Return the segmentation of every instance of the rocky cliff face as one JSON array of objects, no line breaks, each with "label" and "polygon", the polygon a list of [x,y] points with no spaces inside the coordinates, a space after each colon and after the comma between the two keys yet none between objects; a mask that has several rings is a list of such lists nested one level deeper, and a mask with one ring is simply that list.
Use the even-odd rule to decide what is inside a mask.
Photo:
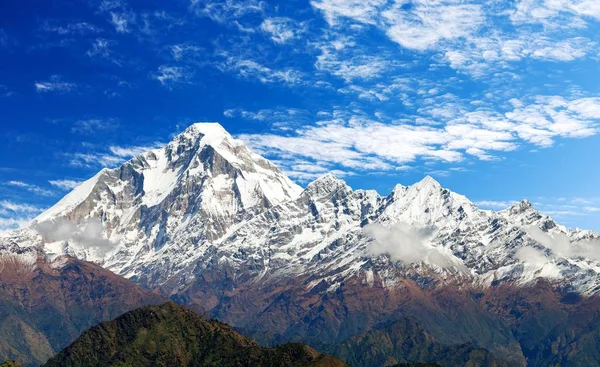
[{"label": "rocky cliff face", "polygon": [[336,343],[379,324],[407,316],[413,317],[441,342],[462,343],[472,341],[504,358],[524,365],[525,355],[510,323],[478,298],[502,286],[515,289],[536,285],[541,278],[552,287],[560,305],[563,295],[573,293],[593,300],[600,287],[600,236],[594,232],[567,229],[537,211],[527,200],[499,212],[480,210],[465,197],[444,188],[430,176],[411,186],[398,185],[385,197],[373,191],[355,190],[333,175],[325,175],[301,190],[271,163],[252,152],[217,124],[194,124],[164,148],[140,155],[116,169],[101,171],[39,217],[30,228],[12,232],[8,237],[22,251],[32,247],[41,248],[50,258],[63,254],[94,262],[141,285],[245,329],[263,341],[308,340],[315,343]]}]

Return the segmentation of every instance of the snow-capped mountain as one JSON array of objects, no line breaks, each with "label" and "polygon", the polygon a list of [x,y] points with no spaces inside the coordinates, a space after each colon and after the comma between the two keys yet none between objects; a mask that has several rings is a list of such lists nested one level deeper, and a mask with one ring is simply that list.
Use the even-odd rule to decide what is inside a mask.
[{"label": "snow-capped mountain", "polygon": [[75,189],[57,204],[39,216],[30,228],[13,232],[10,237],[22,246],[42,246],[49,255],[66,254],[98,263],[115,272],[149,287],[157,287],[174,294],[186,289],[208,269],[222,268],[236,283],[310,274],[304,285],[309,288],[324,282],[331,291],[349,276],[360,275],[371,285],[376,281],[390,287],[407,274],[423,278],[424,283],[453,281],[484,287],[494,282],[504,281],[522,284],[543,276],[587,294],[598,292],[600,267],[598,234],[589,231],[569,230],[537,212],[527,200],[501,212],[480,210],[465,197],[443,188],[430,176],[411,186],[397,185],[388,196],[382,197],[374,191],[352,190],[346,183],[330,174],[321,177],[302,190],[270,162],[249,150],[242,142],[231,137],[218,123],[193,124],[163,148],[144,153],[115,169],[105,169]]},{"label": "snow-capped mountain", "polygon": [[[114,169],[105,169],[82,184],[28,226],[0,238],[0,265],[23,272],[37,272],[44,253],[49,267],[58,271],[68,262],[62,254],[91,261],[142,286],[222,320],[267,343],[294,341],[313,343],[337,343],[349,337],[404,317],[413,318],[438,340],[447,344],[473,342],[520,366],[533,356],[536,346],[559,322],[570,336],[568,314],[588,316],[600,309],[600,235],[591,231],[566,229],[538,211],[526,200],[500,212],[481,210],[465,197],[444,188],[430,176],[410,186],[397,185],[387,197],[370,190],[354,190],[330,173],[301,188],[292,182],[273,164],[250,151],[242,142],[233,138],[219,124],[194,124],[164,147],[143,154]],[[561,348],[567,354],[570,347],[568,343]]]}]

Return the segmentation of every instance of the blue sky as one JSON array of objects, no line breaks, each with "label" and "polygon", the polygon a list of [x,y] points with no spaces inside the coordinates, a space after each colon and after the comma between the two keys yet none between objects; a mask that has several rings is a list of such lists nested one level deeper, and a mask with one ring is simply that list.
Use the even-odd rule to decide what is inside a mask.
[{"label": "blue sky", "polygon": [[21,225],[103,167],[114,167],[143,150],[163,144],[193,121],[217,121],[258,152],[271,159],[301,185],[331,170],[355,188],[375,189],[385,195],[397,183],[412,184],[428,173],[452,190],[464,194],[484,208],[499,209],[527,197],[541,210],[565,225],[600,230],[600,127],[600,43],[600,3],[596,0],[525,0],[503,1],[431,0],[311,0],[282,2],[189,0],[161,1],[89,0],[20,1],[4,2],[0,17],[0,230]]}]

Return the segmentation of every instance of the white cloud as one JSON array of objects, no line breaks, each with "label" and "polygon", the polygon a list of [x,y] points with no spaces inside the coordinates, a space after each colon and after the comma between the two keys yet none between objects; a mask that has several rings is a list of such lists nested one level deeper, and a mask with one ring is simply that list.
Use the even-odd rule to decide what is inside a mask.
[{"label": "white cloud", "polygon": [[136,17],[134,13],[128,12],[110,12],[110,21],[113,25],[118,33],[129,33],[131,30],[131,26],[136,23]]},{"label": "white cloud", "polygon": [[538,96],[532,104],[516,108],[512,111],[505,114],[508,119],[514,123],[512,130],[516,132],[520,138],[538,146],[545,147],[553,145],[555,137],[572,138],[582,138],[597,134],[599,130],[597,121],[600,117],[597,113],[600,109],[600,100],[592,98],[570,100],[557,96]]},{"label": "white cloud", "polygon": [[248,16],[259,14],[263,14],[266,6],[266,2],[255,0],[224,0],[220,1],[210,0],[190,0],[190,10],[196,13],[196,15],[208,17],[214,21],[222,23],[232,22]]},{"label": "white cloud", "polygon": [[331,26],[336,26],[341,18],[351,19],[357,22],[378,27],[384,31],[391,40],[408,49],[422,51],[432,47],[442,40],[450,40],[470,37],[485,23],[486,19],[481,5],[458,2],[453,0],[422,0],[390,2],[383,0],[353,1],[335,0],[312,0],[311,5],[322,12]]},{"label": "white cloud", "polygon": [[68,161],[69,165],[76,167],[85,167],[89,168],[100,167],[113,167],[119,164],[123,163],[124,160],[120,157],[109,154],[103,153],[74,153],[72,154],[66,154]]},{"label": "white cloud", "polygon": [[129,146],[125,147],[119,146],[110,146],[109,151],[116,156],[124,158],[131,158],[161,147],[165,145],[157,142],[152,145],[146,146]]},{"label": "white cloud", "polygon": [[549,40],[544,40],[544,43],[539,41],[534,44],[534,48],[532,51],[532,58],[555,61],[561,61],[566,62],[571,61],[585,57],[593,48],[596,44],[585,38],[579,37],[577,38],[573,38],[557,42]]},{"label": "white cloud", "polygon": [[[420,52],[428,50],[435,53],[435,59],[440,60],[455,69],[478,78],[511,68],[511,63],[527,58],[559,62],[569,62],[597,54],[597,43],[583,37],[573,37],[566,29],[578,29],[586,26],[584,19],[600,19],[596,0],[522,0],[517,3],[514,10],[510,9],[512,4],[495,4],[472,1],[440,0],[355,1],[335,0],[312,0],[311,5],[322,13],[333,31],[343,35],[361,37],[365,27],[356,30],[354,25],[361,24],[378,30],[405,49]],[[329,51],[321,56],[348,62],[349,57],[342,58]],[[506,28],[505,19],[507,15],[514,21],[516,27],[510,30]],[[522,26],[523,22],[544,24],[544,29]],[[366,57],[375,57],[379,52],[362,55]]]},{"label": "white cloud", "polygon": [[192,71],[185,67],[177,66],[161,65],[156,73],[152,74],[152,77],[160,82],[164,86],[170,88],[177,84],[189,84],[194,74]]},{"label": "white cloud", "polygon": [[112,146],[108,147],[107,151],[93,152],[81,153],[83,152],[65,154],[69,165],[76,167],[85,167],[89,168],[106,167],[115,167],[123,163],[127,160],[134,157],[165,145],[162,143],[157,142],[153,144],[142,146]]},{"label": "white cloud", "polygon": [[42,212],[41,208],[29,204],[9,202],[11,201],[2,200],[0,203],[0,232],[20,228],[26,225],[38,214]]},{"label": "white cloud", "polygon": [[377,78],[391,66],[390,62],[378,56],[364,55],[358,55],[346,57],[341,56],[337,51],[333,50],[329,47],[322,47],[321,52],[315,63],[315,67],[319,70],[326,71],[347,81],[350,82],[356,79],[361,79],[365,80]]},{"label": "white cloud", "polygon": [[[600,108],[600,99],[591,98],[569,99],[557,96],[540,96],[513,101],[505,113],[493,111],[487,103],[465,104],[444,94],[422,100],[418,116],[395,120],[379,114],[376,120],[356,110],[351,110],[345,114],[335,111],[314,122],[308,120],[302,126],[279,133],[274,131],[264,134],[244,134],[240,136],[249,146],[271,158],[289,162],[286,167],[298,160],[310,160],[330,168],[337,167],[361,171],[388,170],[420,160],[454,163],[462,161],[471,156],[484,161],[501,159],[503,153],[530,144],[541,147],[552,146],[557,138],[581,138],[597,134]],[[235,110],[225,111],[227,117],[239,116],[252,119],[267,118],[266,114]]]},{"label": "white cloud", "polygon": [[546,256],[544,252],[535,248],[531,247],[523,247],[518,249],[514,256],[521,261],[531,265],[537,268],[540,268],[549,263],[550,259]]},{"label": "white cloud", "polygon": [[530,227],[526,229],[527,234],[535,241],[539,244],[550,250],[556,255],[561,257],[572,258],[582,257],[594,260],[595,261],[600,261],[600,240],[589,240],[571,241],[568,236],[562,233],[551,233],[545,232],[536,227]]},{"label": "white cloud", "polygon": [[125,6],[125,2],[122,0],[101,0],[98,6],[98,8],[100,12],[104,12],[116,9],[122,8]]},{"label": "white cloud", "polygon": [[66,191],[71,190],[78,186],[81,182],[82,181],[68,180],[49,180],[48,182],[53,186]]},{"label": "white cloud", "polygon": [[101,28],[89,23],[85,22],[79,22],[69,23],[65,25],[58,25],[54,23],[49,22],[45,22],[42,27],[43,31],[56,33],[60,35],[83,34],[90,34],[103,32]]},{"label": "white cloud", "polygon": [[415,224],[411,225],[404,223],[398,223],[388,227],[375,223],[369,225],[364,228],[364,233],[372,239],[368,246],[368,250],[373,257],[385,254],[389,255],[393,260],[403,262],[407,264],[420,263],[424,263],[443,268],[453,267],[464,268],[459,259],[454,256],[449,250],[432,246],[431,241],[436,235],[438,229],[431,227],[425,227]]},{"label": "white cloud", "polygon": [[225,73],[233,73],[244,79],[253,80],[257,80],[264,84],[279,83],[287,85],[292,85],[303,84],[303,80],[304,74],[298,70],[293,68],[281,68],[275,69],[264,65],[259,62],[241,55],[236,55],[221,49],[218,56],[224,60],[215,65],[219,70]]},{"label": "white cloud", "polygon": [[264,19],[260,26],[261,30],[269,35],[272,40],[277,43],[282,44],[297,38],[303,34],[305,30],[303,26],[295,22],[293,19],[285,17],[273,17]]},{"label": "white cloud", "polygon": [[43,210],[39,207],[28,204],[9,202],[11,201],[2,200],[0,203],[0,209],[16,213],[38,213]]},{"label": "white cloud", "polygon": [[171,54],[174,60],[179,61],[184,60],[190,58],[196,58],[200,53],[200,52],[204,50],[200,47],[192,44],[175,44],[170,47]]},{"label": "white cloud", "polygon": [[35,229],[41,236],[50,241],[63,241],[67,240],[75,242],[87,249],[93,249],[103,254],[105,254],[116,248],[116,244],[104,238],[104,229],[101,220],[97,218],[90,218],[82,223],[75,223],[63,218],[53,221],[48,221],[36,224]]},{"label": "white cloud", "polygon": [[476,36],[466,42],[455,45],[450,49],[444,51],[442,58],[452,68],[469,74],[475,77],[481,78],[495,72],[509,68],[512,63],[528,58],[547,61],[562,62],[568,62],[583,58],[594,53],[597,44],[584,37],[575,37],[563,39],[556,39],[556,37],[550,37],[543,33],[526,32],[522,34],[497,35],[490,37]]},{"label": "white cloud", "polygon": [[86,52],[87,56],[91,58],[101,58],[106,59],[110,61],[121,67],[122,63],[118,58],[114,57],[114,53],[111,48],[117,43],[115,41],[107,40],[102,38],[98,38],[93,41],[91,48]]},{"label": "white cloud", "polygon": [[528,23],[539,23],[550,28],[575,27],[585,27],[588,18],[600,20],[600,3],[594,0],[518,0],[514,8],[510,13],[510,18],[515,24]]},{"label": "white cloud", "polygon": [[349,18],[361,23],[370,24],[376,24],[380,9],[387,4],[387,0],[312,0],[311,5],[315,8],[323,12],[325,18],[331,26],[336,25],[340,18]]},{"label": "white cloud", "polygon": [[386,23],[386,32],[389,38],[404,47],[410,49],[422,51],[430,48],[442,40],[450,40],[460,38],[470,38],[486,20],[481,5],[456,3],[456,1],[424,0],[413,1],[413,7],[406,9],[403,2],[383,12],[382,16]]},{"label": "white cloud", "polygon": [[48,93],[52,92],[61,93],[66,93],[75,90],[77,87],[77,85],[73,83],[63,81],[61,77],[57,75],[52,75],[48,81],[39,81],[34,84],[35,88],[38,93]]}]

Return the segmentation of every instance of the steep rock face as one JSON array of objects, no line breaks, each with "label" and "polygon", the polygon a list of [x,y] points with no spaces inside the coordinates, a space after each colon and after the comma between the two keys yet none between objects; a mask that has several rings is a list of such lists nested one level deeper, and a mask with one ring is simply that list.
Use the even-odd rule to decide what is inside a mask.
[{"label": "steep rock face", "polygon": [[96,265],[64,256],[49,261],[44,254],[33,248],[20,249],[16,244],[0,244],[0,351],[2,358],[9,358],[17,360],[28,366],[38,366],[71,342],[84,330],[97,323],[114,317],[128,310],[145,305],[162,302],[163,298],[144,289]]},{"label": "steep rock face", "polygon": [[123,365],[128,366],[225,366],[322,367],[343,367],[347,365],[335,358],[322,355],[308,346],[297,344],[289,344],[271,348],[262,348],[254,341],[239,334],[225,324],[207,320],[189,310],[171,303],[160,306],[148,307],[132,311],[112,321],[101,324],[87,331],[71,345],[43,366],[72,367],[78,366],[95,367]]}]

